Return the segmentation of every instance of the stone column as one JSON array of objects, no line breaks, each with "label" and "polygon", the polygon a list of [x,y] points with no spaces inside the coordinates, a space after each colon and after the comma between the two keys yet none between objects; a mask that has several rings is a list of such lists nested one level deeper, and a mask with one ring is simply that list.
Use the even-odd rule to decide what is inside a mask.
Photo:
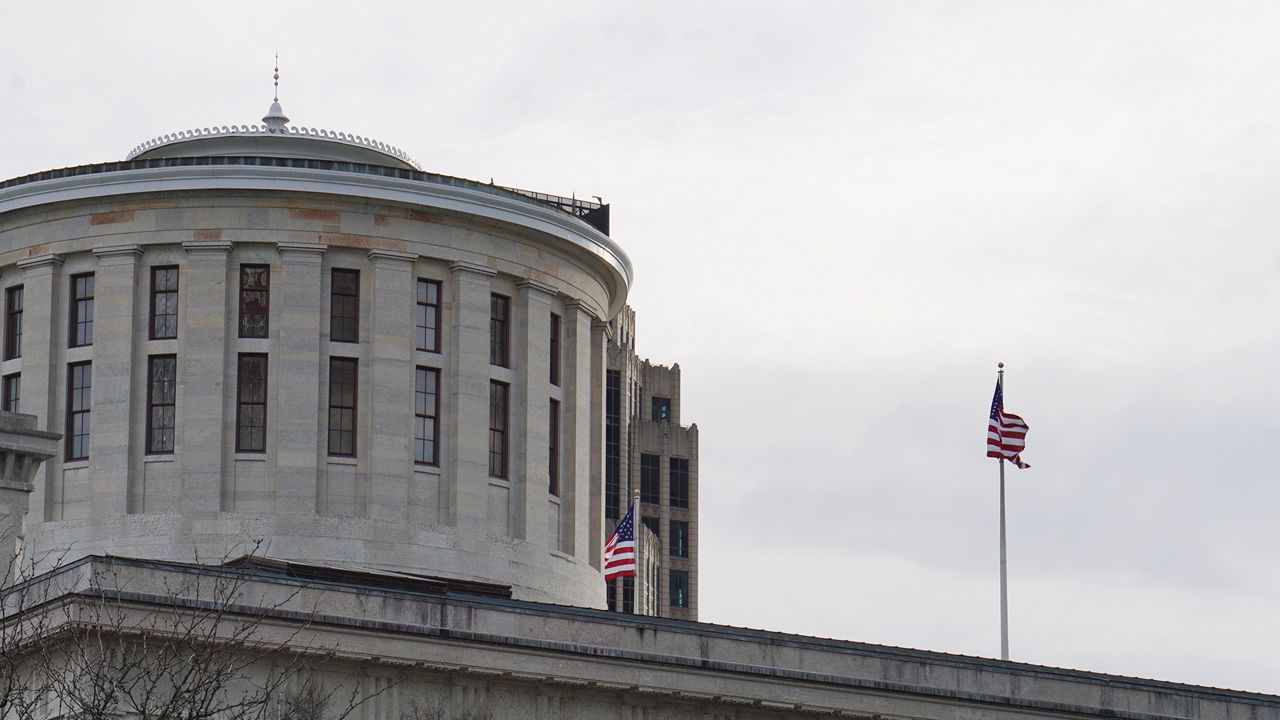
[{"label": "stone column", "polygon": [[515,351],[520,361],[516,368],[516,383],[512,390],[512,483],[514,514],[513,536],[539,546],[557,549],[548,525],[550,361],[550,322],[551,304],[554,288],[532,280],[525,280],[518,284],[516,303]]},{"label": "stone column", "polygon": [[590,389],[590,476],[589,495],[590,501],[587,545],[589,561],[593,567],[600,569],[604,538],[604,475],[605,393],[607,361],[606,356],[606,343],[609,330],[607,323],[593,319],[590,330],[590,366],[587,383]]},{"label": "stone column", "polygon": [[37,419],[34,415],[0,412],[0,587],[6,587],[21,579],[25,563],[23,543],[25,539],[26,521],[30,511],[29,502],[33,487],[31,482],[40,464],[58,453],[60,434],[37,430]]},{"label": "stone column", "polygon": [[275,391],[271,393],[278,405],[276,436],[277,510],[286,513],[318,513],[318,465],[320,437],[317,433],[321,376],[320,347],[322,292],[322,261],[326,246],[318,243],[277,243],[281,259],[281,270],[273,280],[278,287],[273,289],[273,302],[280,303],[279,328],[270,330],[277,337],[276,378],[268,378]]},{"label": "stone column", "polygon": [[[61,419],[54,416],[56,389],[58,385],[58,369],[51,365],[59,359],[58,341],[62,336],[58,328],[65,329],[65,321],[54,327],[54,318],[65,318],[65,306],[58,291],[57,272],[63,261],[57,255],[48,254],[17,261],[23,272],[24,298],[24,329],[22,367],[22,410],[38,418],[37,427],[61,433]],[[32,482],[37,489],[31,498],[31,516],[54,521],[60,514],[59,453],[43,466]]]},{"label": "stone column", "polygon": [[451,466],[445,470],[442,481],[446,489],[447,510],[443,514],[448,523],[463,529],[484,533],[487,527],[489,394],[490,387],[489,337],[491,278],[497,272],[485,266],[457,261],[451,267],[453,278],[453,303],[456,319],[452,326],[448,348],[452,371],[449,378],[450,395],[456,399],[451,416],[446,420],[447,440],[451,448]]},{"label": "stone column", "polygon": [[592,314],[583,304],[565,303],[565,316],[563,320],[563,351],[562,386],[564,397],[562,408],[562,458],[561,505],[564,551],[581,559],[588,559],[591,535],[592,509],[591,483],[593,478],[592,419],[593,380],[592,369]]},{"label": "stone column", "polygon": [[367,382],[362,384],[368,389],[371,437],[366,450],[368,473],[368,517],[401,524],[406,523],[412,460],[411,448],[415,381],[413,360],[415,329],[413,314],[415,291],[412,269],[417,255],[383,250],[374,250],[368,254],[374,269],[370,294],[372,302],[370,339],[372,350]]},{"label": "stone column", "polygon": [[184,511],[194,513],[212,512],[231,508],[230,492],[225,492],[224,443],[224,403],[227,392],[235,393],[226,383],[227,323],[234,313],[227,313],[228,295],[226,284],[228,256],[232,244],[224,241],[190,241],[182,243],[187,255],[188,267],[185,280],[188,288],[185,295],[188,307],[180,346],[184,357],[181,387],[184,421],[180,430],[182,494],[181,506]]},{"label": "stone column", "polygon": [[[133,352],[135,321],[135,289],[140,284],[146,292],[147,280],[138,276],[138,262],[142,252],[136,244],[95,248],[98,264],[95,273],[95,294],[92,409],[93,415],[90,458],[90,517],[114,518],[128,511],[128,482],[132,475],[130,441],[134,425],[131,421],[133,386]],[[147,387],[138,389],[145,398]]]}]

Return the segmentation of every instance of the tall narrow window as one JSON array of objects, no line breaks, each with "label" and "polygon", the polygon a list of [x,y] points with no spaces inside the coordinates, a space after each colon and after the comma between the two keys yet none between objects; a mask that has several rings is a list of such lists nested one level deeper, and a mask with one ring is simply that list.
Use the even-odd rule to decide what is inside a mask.
[{"label": "tall narrow window", "polygon": [[669,552],[672,557],[689,557],[689,523],[685,521],[669,520],[669,531],[670,541]]},{"label": "tall narrow window", "polygon": [[71,290],[69,340],[69,347],[90,346],[93,342],[94,282],[94,273],[72,275],[71,280]]},{"label": "tall narrow window", "polygon": [[425,351],[440,352],[440,282],[420,279],[417,282],[417,349]]},{"label": "tall narrow window", "polygon": [[152,267],[151,272],[150,339],[165,339],[177,337],[178,304],[178,269],[175,265],[165,267]]},{"label": "tall narrow window", "polygon": [[561,339],[561,316],[552,312],[550,316],[550,381],[552,385],[560,386]]},{"label": "tall narrow window", "polygon": [[510,302],[509,297],[493,294],[491,298],[491,321],[490,325],[491,333],[491,353],[490,358],[491,364],[503,367],[509,367],[509,334]]},{"label": "tall narrow window", "polygon": [[629,614],[634,613],[635,587],[635,576],[622,576],[623,612]]},{"label": "tall narrow window", "polygon": [[176,393],[176,355],[156,355],[148,357],[148,379],[146,440],[146,453],[151,454],[168,454],[174,451]]},{"label": "tall narrow window", "polygon": [[329,412],[328,455],[354,457],[356,453],[356,412],[358,373],[357,360],[352,358],[331,357],[330,361],[329,384]]},{"label": "tall narrow window", "polygon": [[267,366],[267,355],[243,353],[238,356],[237,385],[237,414],[236,451],[241,452],[266,452]]},{"label": "tall narrow window", "polygon": [[669,497],[671,506],[685,508],[689,507],[689,460],[682,458],[671,458],[669,466]]},{"label": "tall narrow window", "polygon": [[266,265],[240,265],[239,318],[239,338],[267,338],[269,334],[269,294],[270,268]]},{"label": "tall narrow window", "polygon": [[661,534],[659,530],[660,524],[659,518],[647,516],[642,516],[641,519],[642,525],[652,532],[655,536],[660,538]]},{"label": "tall narrow window", "polygon": [[560,402],[551,399],[549,406],[549,455],[548,459],[549,489],[550,494],[558,497],[560,493]]},{"label": "tall narrow window", "polygon": [[642,454],[640,480],[641,500],[643,503],[660,504],[660,456],[650,454]]},{"label": "tall narrow window", "polygon": [[605,476],[605,514],[607,519],[615,521],[620,518],[621,469],[620,454],[621,428],[620,420],[621,414],[621,376],[619,371],[607,370],[606,379]]},{"label": "tall narrow window", "polygon": [[4,341],[3,356],[5,360],[21,357],[22,349],[23,321],[23,305],[24,295],[22,285],[11,287],[6,290]]},{"label": "tall narrow window", "polygon": [[414,459],[417,464],[438,465],[438,425],[437,421],[439,410],[439,370],[431,368],[420,367],[416,368]]},{"label": "tall narrow window", "polygon": [[687,571],[673,569],[669,571],[669,596],[670,606],[674,608],[687,608],[689,605],[689,576]]},{"label": "tall narrow window", "polygon": [[489,473],[491,477],[504,478],[508,477],[508,384],[491,380],[490,416],[489,427]]},{"label": "tall narrow window", "polygon": [[332,272],[331,287],[331,316],[330,339],[337,342],[359,342],[359,270],[335,269]]},{"label": "tall narrow window", "polygon": [[92,376],[91,365],[88,361],[68,364],[66,430],[66,459],[70,461],[88,459],[90,450],[91,410],[91,382]]},{"label": "tall narrow window", "polygon": [[7,412],[20,412],[20,399],[21,377],[19,372],[3,376],[3,387],[0,400],[2,405],[2,409]]}]

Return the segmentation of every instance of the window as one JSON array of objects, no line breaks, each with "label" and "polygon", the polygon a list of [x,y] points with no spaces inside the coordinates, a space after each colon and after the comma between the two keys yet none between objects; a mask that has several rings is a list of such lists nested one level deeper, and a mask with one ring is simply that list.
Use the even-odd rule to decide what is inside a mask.
[{"label": "window", "polygon": [[674,557],[689,557],[689,523],[685,521],[670,520],[668,524],[670,541],[669,554]]},{"label": "window", "polygon": [[658,518],[654,517],[642,516],[641,521],[642,525],[651,531],[655,537],[660,537],[659,526],[660,528],[660,522]]},{"label": "window", "polygon": [[670,399],[665,397],[653,396],[651,399],[652,411],[652,415],[651,419],[656,422],[669,422],[670,418]]},{"label": "window", "polygon": [[623,612],[629,614],[634,613],[635,583],[635,576],[626,576],[622,578]]},{"label": "window", "polygon": [[20,412],[20,373],[13,373],[3,377],[3,387],[0,393],[0,401],[3,411],[10,412]]},{"label": "window", "polygon": [[509,332],[510,302],[509,298],[501,295],[493,294],[491,298],[491,322],[490,326],[491,334],[491,364],[503,367],[509,367]]},{"label": "window", "polygon": [[606,583],[607,609],[611,612],[616,612],[617,608],[617,589],[618,583],[617,579],[607,580]]},{"label": "window", "polygon": [[417,282],[417,349],[427,351],[440,352],[440,282],[420,279]]},{"label": "window", "polygon": [[150,333],[150,340],[177,338],[178,299],[178,269],[175,265],[165,267],[152,267],[151,272]]},{"label": "window", "polygon": [[689,604],[689,577],[687,571],[673,569],[669,571],[669,596],[670,606],[674,608],[688,608]]},{"label": "window", "polygon": [[641,470],[640,479],[641,501],[645,503],[660,504],[660,459],[659,455],[641,454]]},{"label": "window", "polygon": [[5,360],[21,357],[22,349],[23,321],[23,285],[11,287],[6,290],[6,301],[3,356]]},{"label": "window", "polygon": [[91,410],[91,364],[86,362],[68,364],[66,431],[66,460],[71,461],[88,459],[90,450]]},{"label": "window", "polygon": [[689,507],[689,467],[688,460],[683,458],[671,458],[669,466],[669,494],[671,507]]},{"label": "window", "polygon": [[621,385],[620,371],[608,370],[606,376],[606,423],[605,452],[606,468],[605,477],[606,483],[605,512],[606,518],[617,521],[620,517],[620,442],[621,436],[620,427]]},{"label": "window", "polygon": [[239,338],[267,338],[269,334],[269,292],[270,270],[268,265],[240,265],[239,324]]},{"label": "window", "polygon": [[358,321],[359,305],[359,271],[346,269],[334,269],[332,273],[331,286],[331,316],[330,339],[336,342],[359,342],[359,325]]},{"label": "window", "polygon": [[552,312],[550,316],[550,381],[552,385],[560,386],[561,322],[561,316]]},{"label": "window", "polygon": [[358,368],[356,359],[332,357],[330,361],[329,384],[329,414],[328,455],[354,457],[356,453],[356,441],[355,434]]},{"label": "window", "polygon": [[509,385],[491,380],[490,420],[489,425],[489,476],[506,479],[508,471],[508,441],[507,437],[508,423],[508,399]]},{"label": "window", "polygon": [[148,376],[146,434],[146,454],[167,454],[174,452],[176,392],[176,355],[157,355],[148,357]]},{"label": "window", "polygon": [[266,452],[267,355],[243,353],[238,356],[237,383],[237,412],[236,451],[241,452]]},{"label": "window", "polygon": [[437,421],[439,409],[439,370],[431,368],[418,367],[416,371],[414,457],[417,464],[438,465],[438,426]]},{"label": "window", "polygon": [[94,273],[85,273],[71,276],[71,297],[70,308],[69,347],[75,347],[91,345],[93,341],[94,283]]},{"label": "window", "polygon": [[560,455],[559,449],[560,441],[560,402],[551,399],[549,406],[549,451],[548,462],[549,484],[549,494],[559,497]]}]

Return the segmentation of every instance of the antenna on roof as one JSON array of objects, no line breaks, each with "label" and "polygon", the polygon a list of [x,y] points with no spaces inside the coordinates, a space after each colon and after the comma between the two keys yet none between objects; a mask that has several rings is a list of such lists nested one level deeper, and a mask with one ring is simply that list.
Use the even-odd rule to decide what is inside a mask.
[{"label": "antenna on roof", "polygon": [[278,88],[280,75],[279,74],[278,49],[275,54],[275,63],[273,79],[274,81],[274,89],[273,102],[278,102]]}]

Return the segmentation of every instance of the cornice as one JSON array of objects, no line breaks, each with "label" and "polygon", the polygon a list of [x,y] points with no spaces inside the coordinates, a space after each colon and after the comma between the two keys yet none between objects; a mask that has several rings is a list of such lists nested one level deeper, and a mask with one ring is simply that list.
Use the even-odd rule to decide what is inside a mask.
[{"label": "cornice", "polygon": [[51,269],[60,265],[63,263],[61,256],[55,253],[51,253],[23,259],[17,261],[17,266],[25,271],[29,271],[46,267]]}]

